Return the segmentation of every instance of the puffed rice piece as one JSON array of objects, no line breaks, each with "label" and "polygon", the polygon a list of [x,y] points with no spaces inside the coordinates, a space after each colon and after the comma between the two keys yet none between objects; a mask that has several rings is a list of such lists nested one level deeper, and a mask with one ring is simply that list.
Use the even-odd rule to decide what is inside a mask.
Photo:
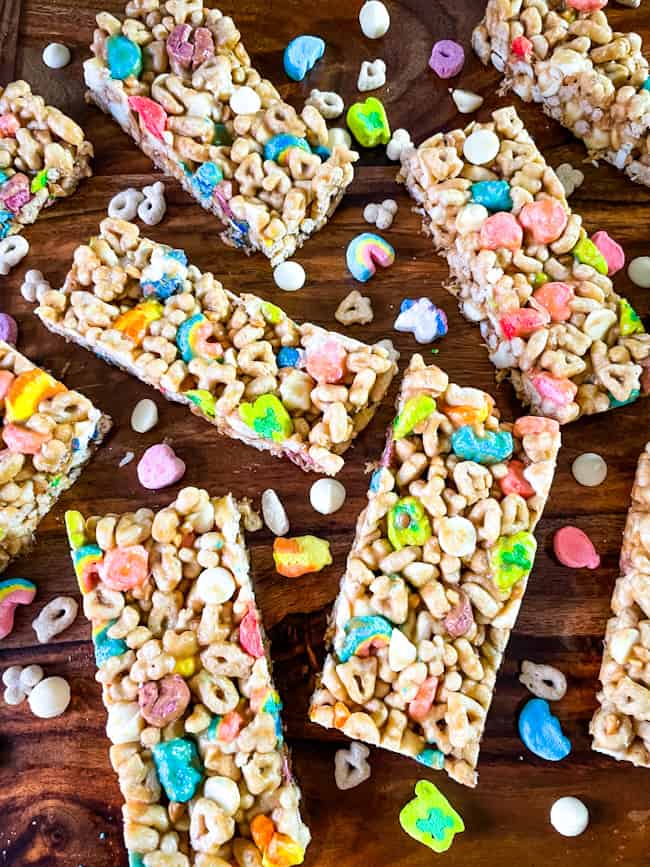
[{"label": "puffed rice piece", "polygon": [[386,152],[388,159],[395,161],[399,161],[403,152],[414,146],[407,130],[399,128],[393,131],[391,139],[387,145]]},{"label": "puffed rice piece", "polygon": [[[110,757],[124,800],[124,840],[132,860],[159,861],[174,857],[178,864],[203,864],[203,855],[223,861],[215,852],[235,853],[247,863],[260,864],[279,850],[291,852],[295,864],[302,860],[311,836],[300,815],[301,793],[291,771],[290,757],[284,742],[280,699],[273,682],[261,618],[250,576],[249,556],[244,543],[241,513],[232,495],[213,497],[205,490],[188,486],[167,506],[155,512],[144,507],[122,515],[83,517],[80,512],[67,513],[66,524],[75,528],[71,536],[73,562],[90,546],[102,563],[95,589],[85,588],[84,611],[91,624],[111,748]],[[137,549],[143,568],[130,574],[132,587],[116,591],[112,573],[124,551]],[[179,764],[166,774],[165,747],[174,739]],[[227,585],[227,592],[219,596],[214,591]]]},{"label": "puffed rice piece", "polygon": [[[522,417],[514,425],[502,422],[493,399],[485,392],[450,383],[446,373],[415,354],[406,370],[383,454],[374,466],[366,508],[361,512],[327,633],[328,653],[310,705],[310,720],[325,727],[337,729],[348,737],[417,759],[428,767],[443,769],[456,781],[474,787],[479,749],[500,663],[524,595],[536,548],[532,533],[542,513],[552,483],[560,440],[560,425],[550,418]],[[467,455],[468,443],[475,442],[477,424],[486,440],[505,443],[507,448],[480,463],[482,451]],[[500,481],[514,471],[530,484],[525,498]],[[518,544],[525,555],[511,574],[508,556]]]},{"label": "puffed rice piece", "polygon": [[358,290],[353,290],[340,302],[334,315],[336,320],[347,327],[353,324],[367,324],[373,321],[374,317],[370,298],[366,296],[362,296]]},{"label": "puffed rice piece", "polygon": [[578,169],[574,168],[570,163],[562,163],[555,170],[557,176],[564,189],[567,198],[573,194],[577,188],[581,186],[584,181],[584,173]]},{"label": "puffed rice piece", "polygon": [[49,282],[43,275],[41,271],[32,269],[26,272],[23,282],[20,288],[21,294],[23,298],[31,303],[41,303],[46,293],[50,291],[52,287]]},{"label": "puffed rice piece", "polygon": [[639,458],[624,532],[619,565],[621,575],[615,583],[611,602],[612,616],[607,623],[600,675],[601,689],[596,696],[600,705],[591,720],[592,749],[620,760],[630,761],[634,766],[650,767],[650,689],[648,685],[648,669],[650,654],[650,536],[648,532],[650,509],[650,441]]},{"label": "puffed rice piece", "polygon": [[111,427],[111,420],[80,393],[66,388],[7,343],[0,341],[0,373],[11,387],[11,401],[5,399],[0,405],[0,434],[6,447],[0,454],[0,526],[5,529],[0,535],[0,574],[5,570],[10,561],[30,548],[38,524],[51,509],[62,494],[72,486]]},{"label": "puffed rice piece", "polygon": [[398,210],[398,206],[394,199],[387,199],[378,204],[370,203],[365,206],[363,213],[364,220],[369,223],[374,225],[381,230],[385,230],[391,227],[395,216]]}]

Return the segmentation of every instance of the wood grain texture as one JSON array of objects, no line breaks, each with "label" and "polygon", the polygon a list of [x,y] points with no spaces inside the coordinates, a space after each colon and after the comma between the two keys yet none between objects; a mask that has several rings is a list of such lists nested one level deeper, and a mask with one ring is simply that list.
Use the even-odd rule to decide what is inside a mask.
[{"label": "wood grain texture", "polygon": [[[84,104],[81,71],[97,10],[121,11],[123,0],[27,0],[22,5],[16,72],[80,121],[96,147],[95,176],[70,199],[47,211],[27,235],[32,248],[28,260],[0,283],[1,306],[20,321],[20,349],[90,397],[116,420],[114,432],[75,486],[42,524],[32,553],[11,565],[8,575],[32,578],[40,585],[36,604],[18,612],[16,631],[0,645],[0,665],[38,663],[71,681],[73,700],[64,718],[36,721],[26,707],[0,707],[0,864],[15,867],[124,867],[119,790],[109,763],[99,685],[95,683],[89,629],[82,617],[50,646],[40,647],[29,624],[42,605],[58,594],[77,594],[62,525],[63,510],[74,505],[87,513],[128,510],[141,503],[157,507],[172,499],[174,490],[146,493],[136,482],[135,461],[119,470],[118,460],[167,436],[188,466],[185,482],[256,498],[268,487],[276,488],[285,502],[294,534],[312,532],[331,539],[335,563],[328,570],[291,581],[274,573],[268,530],[249,537],[257,594],[271,637],[277,682],[284,701],[288,735],[314,838],[306,865],[425,867],[435,856],[400,831],[398,815],[420,777],[434,779],[463,816],[467,830],[444,857],[447,867],[490,867],[509,863],[531,867],[557,867],[570,858],[580,866],[647,864],[650,805],[647,772],[590,752],[587,726],[595,706],[600,650],[635,464],[648,435],[648,401],[568,426],[548,509],[538,529],[539,556],[501,674],[482,747],[479,788],[471,792],[407,760],[373,750],[371,782],[342,794],[334,787],[333,756],[342,739],[306,722],[306,710],[315,672],[323,657],[322,635],[367,486],[364,463],[379,457],[395,387],[374,421],[350,451],[341,479],[349,493],[344,509],[329,518],[315,514],[307,497],[314,477],[235,442],[220,440],[209,426],[122,373],[46,332],[18,292],[26,268],[40,268],[59,286],[76,246],[94,232],[114,192],[153,181],[150,163],[110,120]],[[255,291],[284,307],[291,315],[335,328],[333,313],[340,299],[355,287],[345,268],[344,249],[351,237],[367,228],[361,210],[367,202],[396,197],[401,209],[386,236],[398,251],[395,266],[378,274],[363,290],[374,302],[375,322],[349,332],[366,340],[392,337],[402,352],[401,368],[418,347],[410,336],[393,333],[392,326],[401,298],[427,294],[447,310],[451,329],[436,358],[455,380],[494,392],[505,419],[521,412],[508,386],[497,388],[476,328],[461,319],[445,289],[447,266],[433,254],[381,148],[364,154],[353,185],[331,223],[299,253],[310,279],[302,291],[289,295],[276,290],[263,257],[247,259],[218,242],[216,222],[172,183],[168,184],[169,215],[150,235],[186,249],[191,260],[215,273],[229,289]],[[435,131],[464,124],[442,83],[426,67],[433,41],[455,37],[469,49],[461,85],[487,96],[481,115],[499,105],[497,72],[483,69],[469,51],[470,31],[482,15],[482,0],[389,0],[393,26],[382,41],[368,42],[356,23],[360,1],[248,0],[223,0],[222,10],[233,15],[261,72],[280,84],[283,95],[298,106],[312,87],[341,92],[347,104],[358,99],[355,82],[362,59],[385,58],[389,82],[381,93],[393,127],[407,127],[417,142]],[[517,665],[524,658],[556,664],[568,674],[569,691],[556,710],[574,746],[569,758],[556,766],[526,753],[516,734],[516,713],[527,695],[517,680]],[[584,165],[585,183],[570,200],[589,228],[610,230],[631,257],[648,253],[648,192],[609,167]],[[603,559],[598,571],[564,569],[552,557],[552,532],[571,521],[590,534]],[[517,106],[551,165],[583,162],[584,148],[533,106]],[[289,83],[281,70],[282,50],[290,38],[304,32],[321,34],[328,52],[305,83]],[[575,841],[562,838],[547,823],[553,800],[570,793],[586,799],[593,817],[589,831]],[[577,486],[570,473],[571,460],[586,450],[601,452],[610,467],[606,484],[590,492]],[[162,415],[157,429],[143,436],[134,435],[128,423],[133,404],[144,396],[155,397]],[[618,29],[635,29],[650,43],[650,5],[610,11]],[[55,38],[73,49],[73,64],[63,71],[47,71],[39,60],[44,45]],[[620,273],[615,282],[648,321],[650,297]],[[0,2],[3,41],[12,9],[20,3]]]}]

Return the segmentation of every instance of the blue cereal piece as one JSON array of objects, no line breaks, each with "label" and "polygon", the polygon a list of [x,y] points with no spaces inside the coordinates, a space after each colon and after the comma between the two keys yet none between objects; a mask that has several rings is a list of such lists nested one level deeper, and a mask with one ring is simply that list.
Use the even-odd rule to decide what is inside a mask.
[{"label": "blue cereal piece", "polygon": [[123,80],[132,76],[139,77],[142,71],[142,52],[139,45],[121,34],[110,36],[106,43],[106,53],[108,66],[113,79]]},{"label": "blue cereal piece", "polygon": [[279,351],[276,358],[278,368],[297,368],[301,361],[303,354],[301,351],[293,347],[282,347]]},{"label": "blue cereal piece", "polygon": [[345,625],[345,636],[342,647],[338,653],[339,658],[342,662],[346,662],[353,656],[363,656],[368,654],[372,646],[388,646],[393,629],[392,624],[385,618],[379,615],[353,616]]},{"label": "blue cereal piece", "polygon": [[631,404],[635,402],[639,398],[640,394],[640,389],[633,389],[629,396],[626,400],[620,401],[615,398],[610,392],[609,394],[609,402],[610,408],[616,408]]},{"label": "blue cereal piece", "polygon": [[559,720],[551,713],[549,705],[545,699],[533,698],[528,701],[520,713],[518,724],[519,733],[522,741],[529,750],[539,757],[549,761],[559,761],[567,757],[571,751],[571,741],[563,734]]},{"label": "blue cereal piece", "polygon": [[287,46],[284,52],[283,62],[285,71],[288,77],[295,81],[302,81],[323,55],[325,51],[325,42],[320,37],[309,35],[302,35],[293,39]]},{"label": "blue cereal piece", "polygon": [[508,431],[485,431],[484,436],[478,436],[473,427],[469,425],[461,427],[452,434],[451,441],[453,453],[464,460],[470,460],[483,465],[488,465],[501,462],[508,459],[513,454],[513,437]]},{"label": "blue cereal piece", "polygon": [[14,215],[11,211],[0,210],[0,240],[2,240],[9,235],[11,228]]},{"label": "blue cereal piece", "polygon": [[186,803],[193,797],[204,778],[204,773],[195,742],[184,738],[176,738],[169,741],[162,742],[154,746],[152,753],[159,780],[169,800],[181,803]]},{"label": "blue cereal piece", "polygon": [[443,752],[437,749],[425,748],[415,757],[417,761],[427,767],[438,770],[443,769],[444,765],[445,756]]},{"label": "blue cereal piece", "polygon": [[303,138],[287,133],[281,133],[268,140],[264,146],[264,159],[276,162],[281,165],[286,167],[290,150],[294,148],[298,148],[308,153],[311,153],[311,149],[307,141]]},{"label": "blue cereal piece", "polygon": [[505,180],[488,180],[473,183],[470,188],[472,202],[482,205],[490,211],[494,212],[501,211],[511,211],[513,207],[509,183]]},{"label": "blue cereal piece", "polygon": [[144,867],[144,863],[142,855],[140,853],[129,851],[128,854],[128,863],[129,867]]},{"label": "blue cereal piece", "polygon": [[128,652],[129,648],[124,640],[112,638],[108,636],[108,630],[116,623],[115,619],[101,625],[92,629],[92,639],[94,647],[96,664],[99,667],[110,658],[115,656],[119,656]]},{"label": "blue cereal piece", "polygon": [[650,91],[650,75],[644,82],[642,86],[641,87],[642,90]]},{"label": "blue cereal piece", "polygon": [[323,162],[327,161],[331,155],[331,150],[325,146],[319,145],[312,149],[315,154],[320,157]]},{"label": "blue cereal piece", "polygon": [[214,189],[223,179],[223,174],[219,166],[212,162],[202,163],[192,176],[192,188],[198,194],[200,198],[206,200],[211,198]]}]

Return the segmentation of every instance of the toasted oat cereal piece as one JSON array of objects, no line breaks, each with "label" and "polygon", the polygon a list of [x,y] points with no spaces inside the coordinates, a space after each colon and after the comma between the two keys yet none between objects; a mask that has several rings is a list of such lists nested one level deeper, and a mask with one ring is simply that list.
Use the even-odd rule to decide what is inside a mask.
[{"label": "toasted oat cereal piece", "polygon": [[435,135],[403,153],[400,179],[413,197],[435,249],[446,258],[454,281],[450,288],[466,318],[480,324],[481,336],[500,378],[508,377],[521,401],[536,415],[552,416],[562,424],[632,402],[650,390],[650,338],[633,306],[616,292],[608,273],[611,265],[596,244],[598,234],[588,237],[579,215],[571,211],[559,179],[546,162],[512,106],[495,110],[490,121]]},{"label": "toasted oat cereal piece", "polygon": [[179,867],[211,863],[272,864],[281,853],[285,864],[301,864],[311,836],[299,812],[300,791],[292,775],[280,715],[282,703],[273,683],[260,615],[255,601],[239,511],[232,496],[211,497],[207,491],[191,487],[182,489],[174,502],[156,512],[144,507],[128,513],[84,518],[78,511],[66,514],[75,571],[80,582],[86,617],[91,621],[96,663],[108,717],[106,729],[111,745],[110,756],[124,799],[124,838],[132,863],[173,863]]},{"label": "toasted oat cereal piece", "polygon": [[650,767],[650,689],[649,685],[650,633],[650,441],[639,458],[623,539],[620,560],[621,576],[616,581],[612,597],[612,616],[607,624],[600,678],[602,687],[597,696],[600,705],[591,722],[592,748],[620,760],[626,760],[637,766]]},{"label": "toasted oat cereal piece", "polygon": [[83,65],[89,100],[112,117],[165,174],[175,177],[189,194],[223,223],[222,241],[250,253],[260,250],[275,265],[292,256],[308,237],[324,227],[351,181],[358,154],[343,145],[329,146],[326,120],[312,101],[299,113],[281,98],[276,88],[253,67],[233,20],[201,0],[151,0],[128,3],[122,20],[104,11],[98,14],[91,50],[94,56]]},{"label": "toasted oat cereal piece", "polygon": [[353,290],[340,302],[334,315],[337,321],[346,326],[354,324],[367,324],[373,321],[374,315],[370,298],[366,296],[362,296],[358,290]]},{"label": "toasted oat cereal piece", "polygon": [[398,368],[385,348],[366,344],[308,323],[297,324],[275,305],[249,294],[238,296],[224,289],[214,276],[190,264],[184,252],[143,238],[135,224],[108,218],[101,223],[100,234],[75,251],[73,265],[61,290],[46,293],[35,312],[50,330],[89,349],[161,391],[166,398],[185,404],[195,413],[217,427],[221,433],[278,456],[284,455],[306,470],[335,475],[344,464],[341,455],[371,419]]},{"label": "toasted oat cereal piece", "polygon": [[544,112],[558,121],[585,143],[590,159],[603,159],[625,172],[634,181],[650,186],[650,93],[647,89],[648,62],[644,56],[641,38],[636,32],[624,33],[613,30],[603,7],[607,2],[583,3],[574,0],[488,0],[485,17],[473,32],[473,47],[484,64],[492,63],[503,75],[503,90],[512,90],[525,101],[539,102]]},{"label": "toasted oat cereal piece", "polygon": [[33,94],[27,81],[19,80],[0,87],[0,240],[22,231],[24,226],[35,222],[42,209],[73,193],[81,179],[92,176],[90,161],[93,155],[93,145],[85,139],[83,130],[72,120],[55,107],[46,105],[42,97]]},{"label": "toasted oat cereal piece", "polygon": [[550,418],[522,417],[513,424],[502,423],[492,397],[478,389],[451,384],[445,372],[414,354],[406,372],[384,452],[372,475],[366,508],[362,511],[326,636],[329,652],[309,709],[311,720],[355,739],[407,755],[432,768],[444,768],[451,777],[464,784],[475,786],[479,748],[498,670],[525,591],[537,547],[533,531],[541,515],[552,482],[560,441],[559,424]]},{"label": "toasted oat cereal piece", "polygon": [[111,426],[111,420],[79,392],[69,390],[45,371],[37,367],[7,343],[0,341],[0,574],[10,561],[30,546],[38,523],[48,513],[62,493],[71,487]]}]

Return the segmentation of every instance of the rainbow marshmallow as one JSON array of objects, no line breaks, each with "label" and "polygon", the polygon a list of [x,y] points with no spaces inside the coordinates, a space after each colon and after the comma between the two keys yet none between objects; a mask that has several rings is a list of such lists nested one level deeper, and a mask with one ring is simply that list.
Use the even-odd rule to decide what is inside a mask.
[{"label": "rainbow marshmallow", "polygon": [[372,233],[362,233],[354,238],[348,245],[346,252],[346,261],[348,269],[353,277],[360,282],[366,282],[376,273],[376,265],[386,268],[393,264],[395,257],[395,252],[392,246],[380,236]]},{"label": "rainbow marshmallow", "polygon": [[102,562],[103,558],[103,553],[99,546],[92,544],[87,544],[73,551],[72,557],[80,591],[84,595],[93,590],[97,582],[97,575],[96,575],[98,564]]},{"label": "rainbow marshmallow", "polygon": [[212,324],[202,313],[198,313],[181,323],[177,329],[176,342],[182,358],[185,363],[189,363],[192,359],[198,357],[215,359],[223,356],[223,347],[217,342],[209,342],[213,332]]},{"label": "rainbow marshmallow", "polygon": [[32,602],[36,594],[36,585],[26,579],[17,578],[0,581],[0,640],[5,638],[11,633],[14,623],[15,608],[19,605],[26,605]]},{"label": "rainbow marshmallow", "polygon": [[393,628],[388,620],[378,615],[353,616],[345,625],[346,636],[338,655],[341,662],[345,663],[353,656],[368,656],[372,648],[385,646],[389,644]]}]

